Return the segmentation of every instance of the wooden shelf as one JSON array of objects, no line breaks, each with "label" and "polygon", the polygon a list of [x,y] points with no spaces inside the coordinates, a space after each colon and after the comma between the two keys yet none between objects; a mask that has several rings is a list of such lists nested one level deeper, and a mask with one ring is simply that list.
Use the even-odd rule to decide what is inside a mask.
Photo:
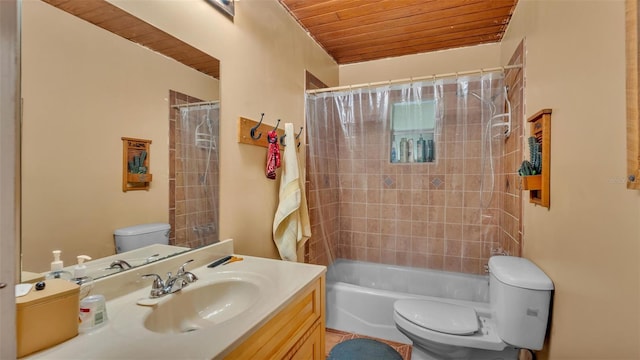
[{"label": "wooden shelf", "polygon": [[[123,192],[134,190],[149,190],[153,175],[149,173],[150,153],[150,148],[151,140],[122,137],[123,145],[123,169],[122,188]],[[133,164],[137,165],[135,170],[130,168]]]},{"label": "wooden shelf", "polygon": [[525,190],[541,190],[542,176],[543,175],[532,175],[530,176],[525,176],[521,177],[522,183],[522,189]]},{"label": "wooden shelf", "polygon": [[147,183],[152,181],[152,174],[138,174],[128,173],[127,176],[127,181],[130,183]]},{"label": "wooden shelf", "polygon": [[550,207],[550,144],[551,122],[552,109],[543,109],[532,116],[527,120],[531,125],[531,136],[535,137],[537,142],[541,144],[542,155],[541,168],[541,174],[532,176],[523,177],[523,190],[530,190],[530,202],[548,208]]}]

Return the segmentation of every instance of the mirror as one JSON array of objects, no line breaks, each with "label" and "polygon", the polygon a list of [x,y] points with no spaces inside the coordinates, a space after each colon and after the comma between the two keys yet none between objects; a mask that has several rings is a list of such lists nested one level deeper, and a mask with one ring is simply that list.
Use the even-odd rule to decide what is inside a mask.
[{"label": "mirror", "polygon": [[[139,224],[162,222],[172,224],[171,244],[191,248],[217,241],[218,147],[201,148],[188,152],[199,161],[208,161],[205,175],[201,172],[183,172],[182,143],[195,145],[194,134],[182,141],[180,110],[172,105],[213,100],[219,113],[219,83],[218,79],[126,39],[41,1],[24,1],[22,11],[22,181],[22,274],[49,272],[53,250],[61,250],[65,267],[75,265],[77,255],[88,255],[95,260],[115,255],[114,230]],[[122,137],[151,140],[149,151],[149,173],[153,175],[149,190],[122,192],[123,152]],[[203,196],[215,200],[205,212],[201,208]],[[208,134],[217,138],[218,126],[215,120]]]}]

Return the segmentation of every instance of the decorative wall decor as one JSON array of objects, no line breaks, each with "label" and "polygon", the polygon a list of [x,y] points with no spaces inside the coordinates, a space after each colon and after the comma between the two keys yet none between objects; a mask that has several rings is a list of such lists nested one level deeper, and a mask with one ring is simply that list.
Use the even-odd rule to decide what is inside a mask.
[{"label": "decorative wall decor", "polygon": [[549,208],[550,204],[550,151],[551,117],[552,109],[542,109],[527,120],[531,125],[531,136],[529,139],[529,147],[531,155],[531,161],[529,165],[533,171],[526,172],[521,166],[520,173],[522,176],[522,190],[530,190],[530,202],[541,206]]},{"label": "decorative wall decor", "polygon": [[123,145],[123,173],[122,188],[123,192],[134,190],[148,190],[152,179],[149,169],[150,156],[149,155],[151,140],[122,137]]},{"label": "decorative wall decor", "polygon": [[215,7],[220,10],[226,15],[233,19],[235,12],[234,4],[234,0],[206,0],[207,2],[211,4]]}]

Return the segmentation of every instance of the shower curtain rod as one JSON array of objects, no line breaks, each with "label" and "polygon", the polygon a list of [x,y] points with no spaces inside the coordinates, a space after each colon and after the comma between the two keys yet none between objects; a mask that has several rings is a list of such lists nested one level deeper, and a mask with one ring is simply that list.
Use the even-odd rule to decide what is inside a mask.
[{"label": "shower curtain rod", "polygon": [[313,94],[325,92],[330,92],[344,90],[348,90],[356,88],[360,88],[383,85],[388,85],[402,83],[407,83],[424,80],[435,80],[441,78],[457,77],[460,76],[485,73],[502,71],[515,68],[522,68],[521,63],[516,65],[510,65],[499,67],[480,69],[468,71],[455,72],[451,73],[435,74],[427,76],[405,78],[403,79],[392,80],[361,84],[340,86],[336,87],[306,90],[306,94]]},{"label": "shower curtain rod", "polygon": [[219,101],[208,101],[206,102],[197,102],[179,105],[173,105],[172,108],[176,108],[178,109],[184,107],[202,106],[207,105],[214,105],[219,104]]}]

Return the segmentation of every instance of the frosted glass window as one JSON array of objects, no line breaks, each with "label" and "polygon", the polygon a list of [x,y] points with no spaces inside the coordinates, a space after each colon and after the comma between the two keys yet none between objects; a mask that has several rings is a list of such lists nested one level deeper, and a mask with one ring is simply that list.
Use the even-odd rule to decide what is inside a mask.
[{"label": "frosted glass window", "polygon": [[396,163],[433,162],[435,159],[435,150],[434,137],[436,122],[436,114],[435,101],[410,102],[401,102],[392,104],[391,125],[391,138],[390,163]]},{"label": "frosted glass window", "polygon": [[392,109],[392,127],[393,131],[413,131],[418,130],[433,131],[435,124],[435,101],[424,101],[422,102],[414,102],[394,103]]}]

